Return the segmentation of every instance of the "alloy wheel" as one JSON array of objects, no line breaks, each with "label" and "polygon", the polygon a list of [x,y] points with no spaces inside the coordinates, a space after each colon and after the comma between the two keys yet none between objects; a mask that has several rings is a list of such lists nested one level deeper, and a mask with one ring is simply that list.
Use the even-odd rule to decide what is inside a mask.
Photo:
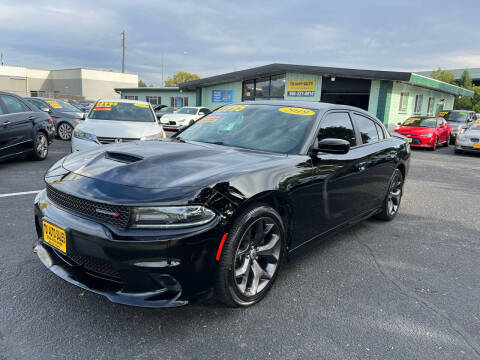
[{"label": "alloy wheel", "polygon": [[400,205],[401,197],[402,197],[403,183],[401,175],[399,172],[396,172],[393,178],[391,183],[387,201],[387,210],[389,215],[391,216],[395,215],[398,211]]},{"label": "alloy wheel", "polygon": [[37,134],[36,150],[38,157],[42,159],[46,157],[48,152],[48,142],[46,136],[42,133]]},{"label": "alloy wheel", "polygon": [[267,217],[262,217],[253,222],[245,231],[238,245],[235,256],[234,265],[234,276],[237,289],[243,296],[252,297],[261,292],[269,283],[273,277],[279,265],[280,253],[282,248],[280,230],[277,224],[271,219]]},{"label": "alloy wheel", "polygon": [[63,123],[59,125],[58,130],[59,137],[63,140],[70,140],[72,135],[72,130],[73,130],[71,125],[67,123]]}]

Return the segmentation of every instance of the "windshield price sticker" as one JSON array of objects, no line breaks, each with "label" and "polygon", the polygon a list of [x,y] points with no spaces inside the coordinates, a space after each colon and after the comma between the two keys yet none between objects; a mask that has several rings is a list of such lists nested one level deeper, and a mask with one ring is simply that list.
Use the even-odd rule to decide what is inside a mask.
[{"label": "windshield price sticker", "polygon": [[46,100],[46,101],[51,107],[56,108],[62,108],[62,107],[57,101],[53,100]]},{"label": "windshield price sticker", "polygon": [[308,109],[291,107],[284,107],[279,109],[279,111],[286,113],[295,115],[299,115],[310,116],[315,114],[314,111]]},{"label": "windshield price sticker", "polygon": [[248,105],[228,105],[221,108],[222,113],[223,112],[238,112],[243,111],[246,107],[247,109]]},{"label": "windshield price sticker", "polygon": [[103,102],[97,102],[96,107],[111,106],[117,106],[118,103],[116,102],[107,102],[101,101]]},{"label": "windshield price sticker", "polygon": [[223,113],[212,113],[203,118],[198,121],[198,123],[213,123],[222,118],[225,114]]},{"label": "windshield price sticker", "polygon": [[140,107],[143,108],[147,108],[150,106],[146,104],[135,103],[134,106]]}]

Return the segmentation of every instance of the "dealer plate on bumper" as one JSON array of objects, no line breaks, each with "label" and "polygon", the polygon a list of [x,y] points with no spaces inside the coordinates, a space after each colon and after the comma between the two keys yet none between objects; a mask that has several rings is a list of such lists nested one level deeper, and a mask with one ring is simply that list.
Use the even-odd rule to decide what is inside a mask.
[{"label": "dealer plate on bumper", "polygon": [[413,138],[412,140],[412,138],[408,138],[407,141],[410,143],[412,143]]},{"label": "dealer plate on bumper", "polygon": [[478,149],[480,149],[480,143],[476,144],[475,145],[474,143],[473,148]]},{"label": "dealer plate on bumper", "polygon": [[65,230],[64,230],[45,221],[42,222],[43,228],[43,240],[50,245],[66,254],[66,247],[67,243],[66,234]]}]

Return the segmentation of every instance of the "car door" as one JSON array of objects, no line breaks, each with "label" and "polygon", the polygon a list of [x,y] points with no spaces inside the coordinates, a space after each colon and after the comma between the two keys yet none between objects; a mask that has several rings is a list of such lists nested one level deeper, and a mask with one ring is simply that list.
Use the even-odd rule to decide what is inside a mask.
[{"label": "car door", "polygon": [[362,185],[359,189],[359,198],[358,211],[361,213],[367,213],[380,206],[385,196],[390,177],[394,168],[394,162],[397,152],[395,148],[390,145],[386,138],[386,134],[380,123],[365,114],[358,112],[352,112],[352,117],[359,136],[361,140],[360,148],[363,150],[359,161],[358,169],[360,181]]},{"label": "car door", "polygon": [[295,204],[296,223],[301,225],[296,227],[296,235],[292,242],[293,248],[307,241],[327,232],[356,217],[361,185],[358,168],[358,160],[362,155],[363,151],[357,147],[357,138],[348,111],[334,111],[324,115],[320,123],[315,142],[328,138],[337,138],[344,139],[350,142],[351,148],[347,154],[335,154],[319,153],[312,157],[313,179],[308,186],[308,196],[299,198],[300,203]]},{"label": "car door", "polygon": [[20,99],[12,95],[0,94],[0,100],[6,113],[0,117],[2,117],[0,125],[3,135],[3,152],[8,155],[22,152],[32,147],[32,136],[34,117],[33,113]]}]

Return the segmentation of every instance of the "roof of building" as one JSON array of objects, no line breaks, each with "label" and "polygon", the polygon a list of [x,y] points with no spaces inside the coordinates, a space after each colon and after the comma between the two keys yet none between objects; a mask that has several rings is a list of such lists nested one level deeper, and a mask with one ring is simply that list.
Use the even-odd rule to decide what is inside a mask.
[{"label": "roof of building", "polygon": [[284,74],[285,73],[297,73],[336,77],[344,77],[362,79],[399,81],[408,83],[457,95],[473,96],[473,92],[454,85],[449,84],[417,74],[409,72],[357,69],[328,67],[303,65],[273,63],[268,65],[237,71],[186,82],[179,84],[180,90],[195,90],[196,88],[220,84],[237,81],[242,81],[260,77]]},{"label": "roof of building", "polygon": [[[117,92],[130,91],[178,91],[181,89],[178,87],[130,87],[126,88],[117,88],[113,89]],[[182,89],[182,91],[186,91],[184,90]]]}]

